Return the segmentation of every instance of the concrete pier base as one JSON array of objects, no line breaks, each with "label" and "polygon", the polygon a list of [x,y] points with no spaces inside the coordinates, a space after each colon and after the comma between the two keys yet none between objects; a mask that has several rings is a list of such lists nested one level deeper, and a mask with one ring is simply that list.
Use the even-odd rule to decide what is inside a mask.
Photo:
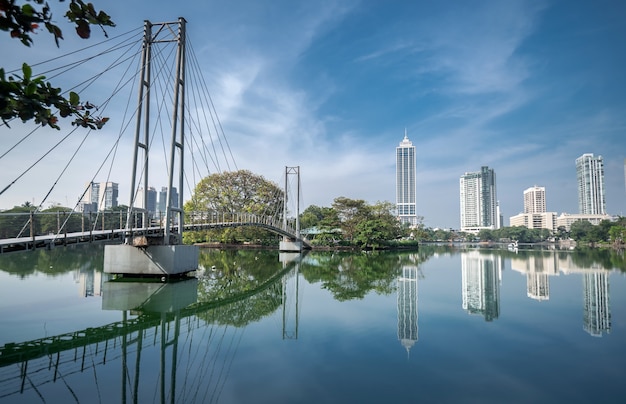
[{"label": "concrete pier base", "polygon": [[279,250],[282,252],[298,252],[302,251],[303,247],[303,245],[302,241],[280,241],[279,246]]},{"label": "concrete pier base", "polygon": [[136,247],[126,244],[121,245],[106,245],[104,252],[104,272],[110,274],[115,274],[141,276],[157,276],[166,277],[181,275],[198,269],[199,249],[197,246],[181,245],[155,245],[144,247]]}]

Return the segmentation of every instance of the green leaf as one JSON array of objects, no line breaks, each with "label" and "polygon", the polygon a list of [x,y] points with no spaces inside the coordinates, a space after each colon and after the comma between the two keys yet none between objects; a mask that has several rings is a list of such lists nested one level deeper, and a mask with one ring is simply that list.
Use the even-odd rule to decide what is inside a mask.
[{"label": "green leaf", "polygon": [[21,9],[22,13],[27,16],[33,16],[35,13],[35,9],[29,4],[24,4]]},{"label": "green leaf", "polygon": [[70,95],[69,100],[71,105],[75,106],[79,104],[80,100],[79,96],[78,94],[74,92],[70,92]]},{"label": "green leaf", "polygon": [[35,92],[37,88],[36,83],[32,82],[30,82],[24,89],[24,93],[29,96],[33,95]]},{"label": "green leaf", "polygon": [[30,66],[28,64],[24,63],[23,64],[22,69],[24,77],[23,78],[24,81],[26,82],[30,81],[31,76],[32,74],[32,70]]}]

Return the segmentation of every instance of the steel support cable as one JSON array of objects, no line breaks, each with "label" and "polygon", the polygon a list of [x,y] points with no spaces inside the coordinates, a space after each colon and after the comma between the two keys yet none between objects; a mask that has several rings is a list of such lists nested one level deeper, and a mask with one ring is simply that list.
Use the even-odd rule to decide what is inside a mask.
[{"label": "steel support cable", "polygon": [[43,126],[37,126],[32,130],[20,140],[10,148],[6,151],[0,156],[0,160],[4,157],[29,137],[36,131],[42,127]]},{"label": "steel support cable", "polygon": [[[203,102],[202,108],[205,119],[207,129],[210,140],[209,142],[213,149],[213,155],[215,156],[215,160],[209,152],[209,155],[217,171],[217,172],[221,172],[221,168],[219,162],[218,154],[215,148],[215,143],[213,140],[212,132],[208,124],[208,120],[206,117],[206,111],[208,108],[214,128],[216,128],[214,116],[214,111],[211,110],[210,104],[208,104],[206,109]],[[190,70],[192,75],[193,73],[200,72],[200,68],[192,48],[190,45],[191,64],[192,68]],[[199,78],[197,83],[202,84],[203,82],[201,74],[198,74]],[[216,130],[217,141],[219,142],[219,132]],[[202,86],[198,85],[197,88],[202,89]],[[204,98],[200,98],[202,99],[206,98],[206,95]],[[203,145],[204,143],[204,137],[203,139]],[[226,162],[228,167],[227,160]]]},{"label": "steel support cable", "polygon": [[[129,109],[130,101],[132,93],[129,92],[127,100],[126,107],[124,111],[124,115],[121,121],[121,127],[117,138],[112,147],[93,176],[90,182],[93,182],[104,166],[109,157],[113,154],[113,161],[115,158],[120,140],[130,124],[132,119],[138,112],[138,107],[136,107],[127,122],[126,119]],[[114,91],[113,95],[117,94],[124,87],[130,83],[136,84],[136,80],[139,76],[139,72],[135,70],[135,74],[125,81],[123,85],[118,87],[118,90]],[[95,230],[99,213],[99,211],[93,224],[92,230]],[[88,189],[88,187],[79,198],[79,202],[82,200]],[[112,98],[111,96],[104,104],[106,106]],[[129,69],[128,68],[123,77],[125,76]]]},{"label": "steel support cable", "polygon": [[121,64],[134,59],[138,56],[134,53],[123,59],[121,59],[125,54],[119,56],[116,60],[103,70],[100,72],[83,81],[64,91],[66,93],[84,85],[81,89],[76,91],[82,92],[88,88],[98,79]]},{"label": "steel support cable", "polygon": [[[219,159],[217,155],[217,151],[215,149],[215,145],[212,134],[206,114],[207,108],[211,114],[210,105],[205,108],[205,103],[201,102],[207,97],[198,97],[201,101],[200,105],[204,116],[204,120],[210,140],[209,144],[210,143],[213,147],[213,153],[215,156],[214,160],[212,154],[208,153],[210,158],[218,172],[221,172],[221,169],[219,165]],[[199,68],[196,64],[192,63],[192,67],[190,70],[190,76],[195,74],[199,77],[202,77]],[[203,152],[205,161],[208,149],[204,140],[204,136],[201,136],[203,147]],[[192,86],[192,90],[196,95],[196,91],[199,86]],[[210,174],[210,170],[207,162],[207,170]],[[196,79],[200,84],[201,80]],[[196,59],[194,58],[196,57],[192,58],[192,62]],[[219,132],[215,134],[219,137]]]},{"label": "steel support cable", "polygon": [[135,41],[120,46],[88,57],[80,60],[74,61],[70,63],[47,70],[38,74],[44,75],[53,72],[58,72],[47,79],[53,79],[62,75],[63,74],[73,70],[88,62],[93,60],[99,57],[123,48],[127,47],[131,50],[133,45],[136,45],[137,42]]},{"label": "steel support cable", "polygon": [[[195,139],[194,132],[191,131],[190,135],[193,139],[197,149],[206,167],[207,175],[211,172],[209,166],[206,156],[206,147],[202,133],[202,127],[206,127],[209,130],[208,125],[200,127],[199,123],[201,122],[199,114],[200,109],[204,110],[204,106],[201,99],[199,100],[195,85],[191,85],[190,88],[191,89],[189,97],[193,96],[193,103],[188,101],[185,105],[188,112],[186,116],[188,122],[188,126],[197,130],[201,141],[202,147],[200,147]],[[188,80],[189,83],[195,83],[193,80],[195,71],[192,70],[189,75],[191,80]],[[196,120],[192,119],[194,111],[196,116]],[[192,112],[190,105],[194,107]],[[207,123],[205,113],[205,124]],[[195,158],[195,153],[191,156]],[[198,174],[200,174],[200,170],[198,168]]]},{"label": "steel support cable", "polygon": [[50,149],[46,152],[30,166],[25,170],[16,178],[0,192],[0,196],[13,185],[34,167],[40,162],[49,154],[55,149],[73,133],[79,128],[76,127],[71,131]]},{"label": "steel support cable", "polygon": [[[74,152],[61,172],[57,177],[53,184],[48,191],[34,212],[35,213],[41,210],[41,208],[58,183],[60,179],[69,167],[69,166],[80,150],[91,132],[91,130],[88,130],[77,148]],[[72,214],[68,215],[68,216],[60,227],[57,233],[57,237],[60,232],[65,226]],[[29,222],[27,222],[16,237],[19,238],[25,230]],[[30,223],[30,217],[29,220]]]},{"label": "steel support cable", "polygon": [[[117,94],[137,77],[138,73],[136,70],[133,76],[132,74],[128,79],[124,80],[133,64],[129,63],[124,73],[120,78],[112,93],[102,104],[102,111],[105,111],[109,103],[113,98]],[[93,183],[97,175],[101,170],[111,154],[113,152],[111,163],[107,177],[106,182],[109,182],[111,170],[114,163],[120,139],[126,128],[120,132],[120,133],[112,149],[107,155],[97,171],[92,178],[90,183]],[[74,210],[83,198],[89,188],[86,188],[74,206]],[[125,119],[128,109],[129,102],[128,100],[122,121],[122,126]],[[98,212],[92,228],[95,229],[99,216],[99,212]],[[132,58],[136,58],[139,54],[135,53]],[[66,220],[66,223],[69,219],[69,216]],[[129,98],[130,100],[130,93]]]},{"label": "steel support cable", "polygon": [[[206,157],[204,140],[202,128],[199,124],[201,121],[199,115],[199,109],[203,108],[201,100],[198,100],[198,96],[196,90],[196,86],[192,84],[190,87],[190,91],[186,93],[189,101],[185,104],[188,111],[186,115],[188,123],[188,127],[192,128],[189,133],[191,141],[198,153],[191,152],[193,174],[192,172],[194,184],[196,181],[195,175],[197,170],[198,176],[201,176],[201,172],[196,161],[197,154],[199,154],[201,159],[204,163],[208,175],[210,171]],[[188,75],[189,79],[188,83],[195,83],[194,78],[194,73],[197,73],[191,68]],[[200,148],[193,129],[197,130],[198,135],[202,144]],[[192,119],[194,111],[195,112],[196,120]],[[193,102],[190,101],[193,97]],[[191,105],[194,108],[190,108]]]},{"label": "steel support cable", "polygon": [[[172,58],[176,47],[172,46],[171,47],[168,57],[161,59],[161,68],[157,70],[158,73],[155,77],[154,84],[162,89],[161,93],[162,95],[158,109],[157,118],[158,116],[157,122],[160,130],[164,156],[166,176],[169,176],[169,162],[167,146],[163,134],[162,120],[160,119],[162,110],[164,109],[168,112],[174,112],[168,110],[165,106],[166,95],[167,97],[169,95],[171,100],[173,100],[173,93],[164,78],[170,78],[174,75],[172,63],[165,63]],[[166,114],[170,128],[172,125],[171,114]],[[157,129],[156,124],[151,139],[150,143],[151,145]],[[158,58],[162,56],[162,53],[158,53],[153,57]],[[169,66],[169,68],[165,70],[165,66]],[[161,72],[165,72],[165,74],[161,74]],[[178,106],[174,106],[175,109]]]},{"label": "steel support cable", "polygon": [[[215,112],[215,121],[213,122],[218,135],[218,139],[223,139],[229,152],[234,166],[236,170],[238,169],[236,163],[222,127],[221,122],[218,117],[216,111],[214,104],[207,86],[203,76],[200,82],[207,95],[207,98],[210,103],[211,118]],[[228,166],[228,170],[230,170],[230,166],[224,150],[224,144],[220,141],[220,145]],[[199,63],[195,57],[192,46],[190,42],[189,46],[192,50],[191,54],[192,58],[192,62],[196,62],[199,67]],[[220,138],[219,135],[221,132],[222,136]]]},{"label": "steel support cable", "polygon": [[[167,148],[163,134],[162,120],[160,119],[162,110],[164,109],[168,112],[171,112],[165,107],[165,100],[168,95],[172,98],[173,96],[165,79],[171,77],[173,74],[173,68],[170,63],[165,63],[171,59],[175,49],[177,49],[173,46],[170,46],[170,51],[167,57],[163,58],[164,50],[162,50],[153,54],[151,63],[156,64],[157,62],[161,62],[160,68],[156,69],[157,73],[154,77],[153,82],[162,95],[159,99],[155,97],[158,103],[157,124],[154,128],[151,137],[150,144],[152,144],[158,126],[161,130],[161,135],[164,157],[166,174],[169,174],[169,160],[167,154]],[[165,114],[171,127],[172,122],[169,114]],[[169,70],[164,67],[169,65]]]},{"label": "steel support cable", "polygon": [[[136,189],[130,191],[132,196],[130,210],[134,209],[134,204],[137,198],[141,184],[137,183]],[[163,72],[166,72],[166,69],[162,67],[163,68],[157,69],[157,73],[152,79],[156,86],[159,84],[159,80],[162,80]],[[149,62],[152,64],[157,62],[164,52],[163,50],[158,50],[151,55],[153,59]],[[143,164],[139,174],[139,178],[143,177],[145,170],[145,164]],[[150,95],[147,91],[144,95],[144,98],[143,102],[150,102],[149,97]],[[162,100],[164,100],[166,95],[166,91],[163,91]],[[161,104],[159,104],[159,115],[160,117]],[[151,137],[152,139],[154,136],[154,131]],[[156,121],[160,124],[160,119]],[[173,51],[170,51],[170,57]],[[171,73],[172,69],[171,67],[169,71]],[[141,111],[137,111],[137,113],[141,113]],[[167,58],[160,60],[167,60]],[[166,160],[166,167],[167,165],[167,158]],[[147,153],[148,149],[144,152]],[[165,85],[164,88],[168,88]],[[147,148],[150,145],[146,145]]]},{"label": "steel support cable", "polygon": [[[46,64],[59,59],[81,52],[85,50],[93,48],[105,43],[112,41],[134,32],[137,31],[143,32],[143,25],[142,27],[131,30],[113,37],[109,38],[98,43],[87,46],[58,56],[47,60],[30,65],[31,67],[35,67]],[[8,73],[13,73],[21,71],[21,67],[7,72]]]}]

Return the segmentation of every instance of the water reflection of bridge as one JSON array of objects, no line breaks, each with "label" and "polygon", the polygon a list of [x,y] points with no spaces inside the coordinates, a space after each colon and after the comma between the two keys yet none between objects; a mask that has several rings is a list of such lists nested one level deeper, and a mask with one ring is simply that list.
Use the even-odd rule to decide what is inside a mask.
[{"label": "water reflection of bridge", "polygon": [[[257,287],[218,300],[198,302],[198,279],[164,283],[152,282],[106,282],[102,284],[103,309],[122,311],[123,320],[106,325],[20,343],[10,343],[0,348],[0,399],[16,395],[44,398],[40,391],[45,385],[61,381],[71,393],[75,400],[79,401],[73,390],[80,390],[74,383],[84,377],[94,377],[98,386],[98,368],[114,362],[122,362],[121,392],[124,403],[129,396],[135,402],[147,401],[174,402],[181,398],[175,395],[200,394],[193,401],[216,402],[227,376],[226,372],[236,353],[237,345],[246,323],[257,320],[250,311],[251,299],[266,310],[260,315],[265,316],[283,307],[283,337],[297,338],[298,282],[299,264],[297,260],[284,265],[283,270],[278,272]],[[140,389],[140,363],[160,357],[159,398],[146,396]],[[176,386],[177,367],[182,363],[203,360],[200,368],[207,378],[185,378],[185,387]],[[294,318],[286,314],[295,303],[295,332],[285,332]],[[203,328],[208,338],[193,342],[194,331]],[[98,293],[98,289],[82,283],[81,293]],[[150,381],[148,392],[153,393],[154,381]]]}]

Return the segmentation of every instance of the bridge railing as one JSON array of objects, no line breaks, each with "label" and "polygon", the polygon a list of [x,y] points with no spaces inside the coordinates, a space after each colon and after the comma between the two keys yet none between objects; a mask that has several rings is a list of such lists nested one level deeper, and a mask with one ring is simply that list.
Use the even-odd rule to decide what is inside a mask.
[{"label": "bridge railing", "polygon": [[[7,239],[25,237],[33,238],[38,236],[51,235],[60,235],[70,233],[88,233],[92,231],[112,231],[126,229],[128,210],[92,212],[81,212],[60,210],[53,212],[0,212],[0,239]],[[285,228],[282,219],[264,215],[257,215],[249,213],[238,213],[207,211],[201,212],[189,212],[185,214],[185,224],[187,229],[192,228],[196,225],[201,226],[227,224],[253,225],[268,226],[284,230],[289,233],[295,234],[295,218],[287,221],[287,228]],[[147,227],[165,228],[165,214],[160,212],[155,214],[145,215],[137,211],[131,212],[130,230]],[[170,228],[175,227],[179,224],[172,221]]]},{"label": "bridge railing", "polygon": [[281,218],[244,212],[235,212],[198,211],[185,213],[185,224],[192,227],[195,225],[213,225],[217,226],[221,224],[262,225],[282,229],[292,234],[295,234],[295,218],[288,219],[286,229]]},{"label": "bridge railing", "polygon": [[[0,212],[0,239],[5,239],[25,237],[33,237],[47,235],[56,235],[81,232],[86,233],[93,231],[112,231],[126,228],[128,214],[127,210],[92,212],[60,211],[50,212]],[[143,228],[143,216],[139,213],[132,212],[131,217],[131,228]]]}]

